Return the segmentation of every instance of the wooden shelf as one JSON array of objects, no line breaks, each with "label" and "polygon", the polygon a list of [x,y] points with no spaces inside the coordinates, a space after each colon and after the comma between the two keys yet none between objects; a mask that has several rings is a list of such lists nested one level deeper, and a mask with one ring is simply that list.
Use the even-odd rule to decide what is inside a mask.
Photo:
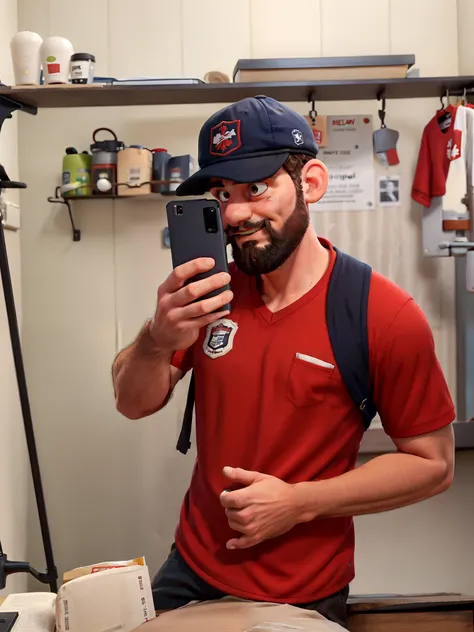
[{"label": "wooden shelf", "polygon": [[27,87],[0,87],[0,97],[7,97],[32,108],[54,108],[188,104],[233,102],[249,96],[264,94],[285,102],[307,101],[310,97],[317,101],[372,100],[383,96],[387,99],[399,99],[441,97],[448,89],[451,94],[461,95],[464,89],[470,90],[474,89],[474,76],[459,76],[457,77],[432,77],[380,80],[357,80],[310,82],[279,82],[177,85],[172,84],[155,86],[104,85],[94,84],[85,86],[73,85]]},{"label": "wooden shelf", "polygon": [[[375,455],[390,452],[396,452],[396,447],[392,441],[382,428],[374,427],[365,433],[359,452],[362,455]],[[456,450],[474,450],[474,421],[468,422],[457,422],[453,423],[455,434]]]}]

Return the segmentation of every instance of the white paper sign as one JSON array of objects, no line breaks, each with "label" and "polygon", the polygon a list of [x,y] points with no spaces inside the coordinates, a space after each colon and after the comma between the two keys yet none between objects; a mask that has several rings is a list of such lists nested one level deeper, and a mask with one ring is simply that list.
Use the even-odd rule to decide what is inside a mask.
[{"label": "white paper sign", "polygon": [[323,211],[356,211],[371,210],[375,208],[375,171],[373,149],[373,139],[372,116],[358,115],[354,116],[328,116],[328,146],[319,150],[318,158],[327,166],[329,174],[328,188],[322,199],[315,204],[310,205],[310,212]]}]

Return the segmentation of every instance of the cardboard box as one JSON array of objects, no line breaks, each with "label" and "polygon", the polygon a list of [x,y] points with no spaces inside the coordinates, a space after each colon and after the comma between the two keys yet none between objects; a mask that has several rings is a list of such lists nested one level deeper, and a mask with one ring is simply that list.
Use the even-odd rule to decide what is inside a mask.
[{"label": "cardboard box", "polygon": [[250,82],[303,82],[349,80],[382,79],[399,79],[406,78],[408,71],[415,63],[415,55],[374,55],[370,56],[334,57],[242,59],[238,60],[233,72],[233,79],[235,83]]},{"label": "cardboard box", "polygon": [[111,561],[98,563],[91,565],[75,568],[69,571],[66,571],[63,575],[63,583],[66,583],[74,579],[113,568],[120,568],[128,566],[136,566],[134,565],[146,566],[145,556],[130,560],[120,561]]},{"label": "cardboard box", "polygon": [[146,566],[135,565],[109,569],[83,576],[69,581],[59,589],[56,602],[56,632],[129,632],[156,617],[153,601],[149,571]]}]

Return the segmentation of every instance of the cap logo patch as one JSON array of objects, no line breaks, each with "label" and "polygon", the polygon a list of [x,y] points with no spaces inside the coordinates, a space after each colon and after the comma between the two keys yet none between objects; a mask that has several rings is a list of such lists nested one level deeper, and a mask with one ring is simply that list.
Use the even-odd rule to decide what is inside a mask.
[{"label": "cap logo patch", "polygon": [[294,143],[297,145],[301,145],[304,143],[304,139],[303,134],[300,130],[296,129],[295,128],[292,132],[293,140],[294,138]]},{"label": "cap logo patch", "polygon": [[232,350],[234,337],[238,328],[238,324],[229,319],[223,318],[207,326],[206,336],[203,343],[203,349],[205,354],[212,359],[220,357],[227,354]]},{"label": "cap logo patch", "polygon": [[240,132],[240,120],[235,120],[233,121],[223,121],[211,128],[210,135],[210,154],[217,156],[225,156],[240,148],[242,144]]}]

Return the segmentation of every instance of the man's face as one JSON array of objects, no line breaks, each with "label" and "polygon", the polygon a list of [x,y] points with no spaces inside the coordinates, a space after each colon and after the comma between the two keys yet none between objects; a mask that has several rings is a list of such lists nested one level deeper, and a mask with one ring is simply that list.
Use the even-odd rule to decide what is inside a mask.
[{"label": "man's face", "polygon": [[212,182],[211,193],[220,203],[223,223],[231,245],[234,260],[239,269],[250,275],[268,274],[281,266],[296,249],[304,235],[309,223],[309,215],[302,191],[297,191],[294,182],[286,171],[282,167],[273,177],[261,182],[246,184],[238,184],[227,180]]}]

